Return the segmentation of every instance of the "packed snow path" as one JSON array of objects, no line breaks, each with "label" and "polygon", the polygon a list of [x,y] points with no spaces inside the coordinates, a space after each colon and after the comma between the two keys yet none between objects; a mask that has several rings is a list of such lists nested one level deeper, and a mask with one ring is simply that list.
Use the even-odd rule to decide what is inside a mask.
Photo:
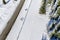
[{"label": "packed snow path", "polygon": [[[26,0],[22,9],[16,20],[16,21],[11,30],[9,34],[6,39],[7,40],[41,40],[43,35],[46,35],[47,39],[48,40],[49,40],[49,39],[46,28],[47,28],[47,24],[49,20],[49,19],[48,15],[45,15],[39,14],[39,10],[41,3],[42,0]],[[27,15],[26,16],[26,14],[27,14]],[[22,19],[21,20],[21,18],[22,18]],[[22,29],[21,30],[21,28],[22,28]]]}]

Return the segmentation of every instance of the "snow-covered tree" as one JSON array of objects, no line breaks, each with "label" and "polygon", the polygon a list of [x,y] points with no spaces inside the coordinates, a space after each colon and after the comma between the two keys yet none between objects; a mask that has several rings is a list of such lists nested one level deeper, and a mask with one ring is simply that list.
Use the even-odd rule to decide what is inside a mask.
[{"label": "snow-covered tree", "polygon": [[60,0],[43,0],[43,4],[40,9],[40,14],[43,14],[47,12],[46,9],[47,8],[50,9],[47,7],[46,7],[48,3],[49,5],[50,3],[51,8],[51,12],[47,14],[51,15],[50,16],[50,20],[47,27],[48,34],[50,38],[50,40],[60,40]]}]

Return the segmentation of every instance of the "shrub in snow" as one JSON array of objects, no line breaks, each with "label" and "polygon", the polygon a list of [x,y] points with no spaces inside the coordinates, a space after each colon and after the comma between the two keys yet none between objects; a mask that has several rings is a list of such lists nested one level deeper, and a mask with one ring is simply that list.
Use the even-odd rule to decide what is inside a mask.
[{"label": "shrub in snow", "polygon": [[45,14],[46,12],[46,7],[45,9],[46,5],[46,0],[42,0],[42,5],[39,11],[40,14]]}]

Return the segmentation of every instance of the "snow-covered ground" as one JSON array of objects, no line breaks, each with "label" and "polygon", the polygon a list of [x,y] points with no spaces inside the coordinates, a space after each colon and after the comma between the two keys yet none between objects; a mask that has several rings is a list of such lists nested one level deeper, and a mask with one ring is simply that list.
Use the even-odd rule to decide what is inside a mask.
[{"label": "snow-covered ground", "polygon": [[[6,5],[0,5],[3,7],[0,7],[0,34],[3,32],[1,31],[5,28],[4,25],[5,27],[7,23],[13,14],[15,10],[16,7],[14,8],[15,5],[11,2]],[[12,8],[13,8],[13,9],[12,10]],[[12,11],[13,11],[13,12],[12,13]]]},{"label": "snow-covered ground", "polygon": [[[15,13],[16,10],[19,4],[21,7],[22,3],[21,3],[21,5],[20,5],[20,2],[21,0],[17,0],[18,1],[10,0],[10,2],[6,4],[1,3],[3,2],[3,0],[0,0],[0,38],[1,38],[1,34],[4,34],[3,31],[5,32],[4,30],[12,17],[14,14],[18,14],[18,11],[19,9],[17,10],[17,12]],[[11,28],[8,26],[9,28],[8,29]],[[6,32],[9,31],[8,30]],[[7,1],[7,0],[6,1]],[[19,7],[20,8],[20,7]],[[16,16],[16,15],[15,16]]]},{"label": "snow-covered ground", "polygon": [[48,40],[49,40],[48,33],[47,35],[47,31],[46,27],[47,29],[47,24],[49,20],[48,14],[46,15],[39,14],[39,9],[41,6],[41,1],[43,0],[26,0],[22,9],[18,17],[17,17],[16,21],[11,30],[9,34],[6,39],[7,40],[41,40],[43,35],[46,35],[47,39]]},{"label": "snow-covered ground", "polygon": [[28,14],[26,19],[22,30],[19,36],[18,40],[41,40],[43,35],[47,35],[47,29],[46,31],[47,24],[49,20],[47,15],[41,15],[39,14],[39,10],[41,3],[40,1],[42,0],[33,0],[30,7]]}]

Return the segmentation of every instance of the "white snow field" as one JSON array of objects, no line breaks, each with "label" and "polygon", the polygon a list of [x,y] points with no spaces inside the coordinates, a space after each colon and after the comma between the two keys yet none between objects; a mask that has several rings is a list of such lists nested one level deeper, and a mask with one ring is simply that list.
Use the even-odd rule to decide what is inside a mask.
[{"label": "white snow field", "polygon": [[39,9],[41,6],[41,1],[43,0],[26,0],[21,10],[21,11],[18,16],[13,26],[6,39],[7,40],[41,40],[43,35],[46,35],[47,39],[48,40],[49,40],[48,33],[47,35],[47,31],[46,27],[47,29],[47,24],[49,20],[48,14],[46,15],[39,14]]},{"label": "white snow field", "polygon": [[[6,4],[3,4],[2,1],[4,0],[0,0],[0,40],[4,40],[7,34],[10,30],[11,27],[15,20],[18,15],[18,13],[20,12],[22,5],[23,7],[24,0],[16,0],[18,1],[10,0],[10,2]],[[6,0],[6,1],[7,1],[8,0]]]}]

